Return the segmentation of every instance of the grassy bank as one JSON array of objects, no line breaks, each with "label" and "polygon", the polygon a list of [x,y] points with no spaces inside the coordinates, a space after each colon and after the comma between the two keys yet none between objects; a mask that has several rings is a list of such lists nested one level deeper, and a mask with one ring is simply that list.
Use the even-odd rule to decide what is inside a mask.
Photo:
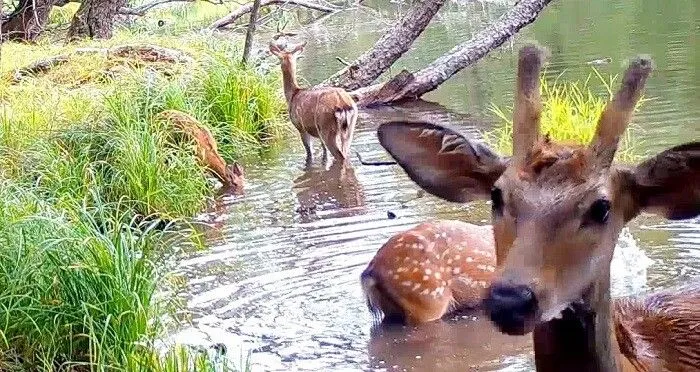
[{"label": "grassy bank", "polygon": [[[540,82],[543,107],[540,124],[540,132],[548,135],[555,141],[580,144],[589,144],[595,133],[597,122],[607,103],[613,99],[616,76],[605,79],[594,69],[587,79],[580,82],[560,82],[561,75],[551,82],[542,77]],[[483,133],[486,142],[499,152],[503,154],[512,154],[512,106],[506,109],[493,105],[490,110],[499,121],[494,129]],[[635,132],[640,129],[632,123],[621,141],[616,157],[623,162],[634,162],[640,155],[637,149],[640,143],[635,137]],[[643,98],[637,105],[637,109],[644,102]],[[597,94],[593,92],[602,90],[605,94]]]},{"label": "grassy bank", "polygon": [[[166,20],[164,27],[154,25],[158,18],[141,20],[119,29],[113,39],[69,45],[54,41],[50,33],[36,45],[8,43],[2,45],[0,61],[0,280],[0,371],[183,371],[196,366],[198,371],[215,370],[209,358],[177,348],[163,355],[152,346],[164,330],[164,322],[177,305],[156,294],[167,289],[167,255],[173,244],[196,244],[196,235],[182,222],[204,209],[214,193],[216,184],[196,158],[192,143],[175,135],[172,126],[154,118],[166,108],[188,112],[211,130],[226,162],[240,161],[270,148],[285,133],[284,108],[276,69],[272,74],[239,65],[239,40],[225,40],[188,31],[228,10],[201,10],[199,2],[186,11],[184,6],[154,13]],[[99,52],[79,53],[80,48],[104,48],[133,43],[158,45],[184,52],[184,61],[152,60],[138,56],[115,56]],[[66,61],[38,74],[16,79],[12,72],[33,62],[58,55],[67,56]],[[153,216],[173,222],[180,228],[156,229],[157,220],[145,223],[142,216]],[[55,21],[68,17],[64,9],[51,15]]]}]

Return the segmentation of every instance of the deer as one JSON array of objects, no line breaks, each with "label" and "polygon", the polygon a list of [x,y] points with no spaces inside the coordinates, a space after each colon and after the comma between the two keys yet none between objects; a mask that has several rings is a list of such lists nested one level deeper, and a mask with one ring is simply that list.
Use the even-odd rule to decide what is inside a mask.
[{"label": "deer", "polygon": [[671,220],[694,218],[700,214],[700,142],[694,141],[671,147],[633,166],[613,163],[619,142],[631,119],[654,65],[650,57],[641,55],[630,60],[620,86],[599,117],[593,139],[586,145],[561,144],[540,133],[539,123],[542,109],[539,78],[547,51],[535,44],[527,44],[519,50],[513,118],[513,156],[498,155],[481,142],[466,138],[451,128],[426,122],[393,121],[381,124],[377,131],[380,144],[397,162],[411,180],[428,193],[450,202],[467,203],[476,200],[488,200],[491,204],[493,243],[497,267],[496,273],[482,295],[482,310],[499,332],[510,335],[532,335],[536,371],[698,371],[700,358],[700,280],[694,279],[682,286],[612,301],[610,293],[610,265],[618,236],[625,225],[641,213],[654,213]]},{"label": "deer", "polygon": [[161,112],[157,115],[157,119],[171,124],[175,131],[186,136],[195,142],[195,155],[199,163],[207,168],[223,185],[222,190],[238,195],[243,194],[244,182],[244,172],[242,167],[236,162],[227,165],[225,161],[218,152],[218,147],[215,139],[209,129],[192,116],[184,112],[176,110],[166,110]]},{"label": "deer", "polygon": [[327,159],[328,151],[337,159],[343,161],[349,158],[349,152],[358,115],[357,105],[350,95],[343,89],[333,87],[301,88],[297,82],[296,63],[304,49],[306,42],[299,44],[285,52],[274,40],[269,46],[270,52],[280,59],[283,82],[283,88],[290,120],[299,132],[306,154],[306,165],[310,165],[313,160],[311,148],[311,137],[320,138],[324,163]]},{"label": "deer", "polygon": [[417,324],[430,322],[456,312],[473,309],[480,305],[482,291],[490,284],[495,272],[496,265],[491,226],[480,226],[455,220],[429,220],[391,237],[378,251],[361,275],[361,283],[368,307],[376,322],[381,319],[384,323]]}]

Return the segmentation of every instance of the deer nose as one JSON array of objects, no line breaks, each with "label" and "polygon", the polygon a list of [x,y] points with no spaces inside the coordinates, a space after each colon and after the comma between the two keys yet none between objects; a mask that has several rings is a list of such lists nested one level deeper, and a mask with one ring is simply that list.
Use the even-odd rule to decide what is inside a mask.
[{"label": "deer nose", "polygon": [[507,283],[494,283],[489,289],[483,303],[485,309],[492,322],[504,332],[510,334],[524,334],[527,322],[535,316],[537,309],[537,300],[534,293],[530,287],[525,285],[518,285]]}]

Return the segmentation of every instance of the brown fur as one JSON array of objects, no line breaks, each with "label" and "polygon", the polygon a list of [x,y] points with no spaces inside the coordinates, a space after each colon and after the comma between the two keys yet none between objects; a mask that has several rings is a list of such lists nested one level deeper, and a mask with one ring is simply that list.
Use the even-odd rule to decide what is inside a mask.
[{"label": "brown fur", "polygon": [[238,194],[243,193],[244,179],[243,171],[238,162],[228,166],[219,153],[216,141],[209,129],[200,123],[195,118],[188,114],[177,110],[167,110],[158,114],[158,118],[172,124],[176,130],[191,138],[195,144],[195,154],[200,163],[208,168],[212,173],[223,185],[226,190]]},{"label": "brown fur", "polygon": [[310,141],[311,137],[320,138],[322,146],[324,160],[327,156],[329,150],[335,159],[344,160],[349,158],[349,152],[357,119],[358,112],[356,104],[348,93],[341,88],[328,87],[308,89],[299,87],[296,75],[296,61],[298,54],[303,50],[304,44],[297,46],[289,52],[284,51],[273,42],[270,46],[270,51],[280,59],[283,78],[284,91],[288,106],[288,110],[291,121],[299,132],[306,152],[306,161],[308,165],[312,160]]},{"label": "brown fur", "polygon": [[613,304],[616,335],[622,354],[627,358],[641,371],[662,371],[687,372],[700,370],[700,281],[696,281],[683,286],[654,293],[640,298],[632,297],[619,299]]},{"label": "brown fur", "polygon": [[409,323],[419,323],[437,320],[452,310],[476,307],[479,303],[483,291],[490,282],[494,274],[496,264],[490,227],[478,226],[458,221],[441,220],[422,223],[408,230],[395,235],[382,246],[363,273],[363,287],[371,309],[381,311],[385,317],[397,317]]},{"label": "brown fur", "polygon": [[[499,270],[484,302],[489,317],[506,334],[526,334],[534,331],[535,357],[538,371],[612,371],[624,366],[658,371],[663,366],[700,365],[700,355],[686,351],[686,345],[697,345],[700,328],[697,324],[700,306],[686,299],[700,296],[700,286],[678,295],[658,296],[657,300],[618,305],[612,314],[609,288],[610,264],[619,234],[626,223],[643,211],[659,213],[671,219],[691,218],[700,215],[700,142],[692,142],[668,149],[632,168],[611,165],[619,138],[628,124],[653,64],[643,57],[631,61],[620,88],[601,116],[595,138],[588,147],[559,145],[538,136],[540,111],[538,76],[543,54],[528,46],[522,49],[519,61],[514,122],[514,158],[505,159],[448,128],[424,122],[394,122],[382,124],[378,131],[379,141],[413,180],[428,192],[450,201],[463,202],[492,196],[494,241]],[[664,348],[644,356],[642,342]],[[561,319],[556,319],[566,307],[574,307]],[[620,350],[628,356],[621,359]]]}]

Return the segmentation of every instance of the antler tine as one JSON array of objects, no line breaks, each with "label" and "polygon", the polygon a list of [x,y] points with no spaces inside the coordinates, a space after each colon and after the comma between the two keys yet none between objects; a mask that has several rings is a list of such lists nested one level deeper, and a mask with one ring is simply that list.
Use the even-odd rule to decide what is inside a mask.
[{"label": "antler tine", "polygon": [[539,77],[541,69],[547,54],[546,50],[534,44],[528,44],[521,48],[519,54],[515,104],[513,118],[513,154],[515,158],[523,159],[532,146],[537,141],[539,134],[539,123],[542,106],[541,102]]},{"label": "antler tine", "polygon": [[648,56],[638,56],[630,62],[619,89],[612,100],[606,106],[598,121],[596,133],[591,143],[592,148],[601,166],[606,167],[611,164],[617,149],[620,138],[628,126],[636,105],[641,97],[646,81],[653,68],[653,60]]}]

